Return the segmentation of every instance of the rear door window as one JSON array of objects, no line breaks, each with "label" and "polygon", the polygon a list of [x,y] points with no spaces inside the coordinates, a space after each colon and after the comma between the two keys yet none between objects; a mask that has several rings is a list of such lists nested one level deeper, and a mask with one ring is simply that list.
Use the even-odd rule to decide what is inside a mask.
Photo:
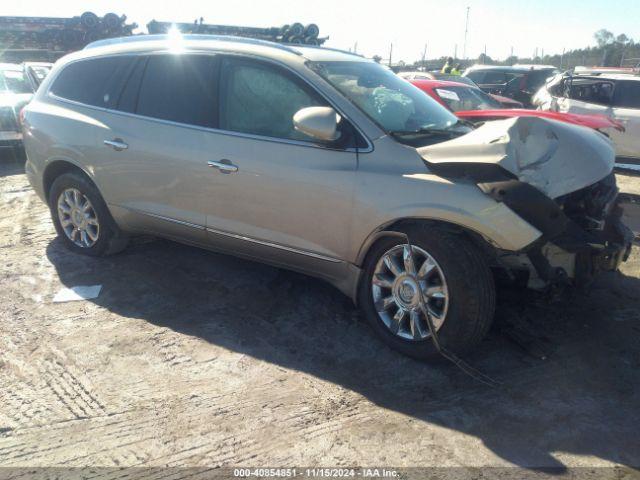
[{"label": "rear door window", "polygon": [[[207,55],[185,55],[168,54],[149,56],[138,95],[136,113],[144,116],[204,127],[215,128],[217,123],[217,66],[218,60],[215,56]],[[127,95],[135,95],[135,91],[127,92]]]},{"label": "rear door window", "polygon": [[93,106],[112,109],[116,107],[121,91],[136,61],[136,56],[114,56],[78,61],[70,64],[56,77],[49,91],[59,97]]},{"label": "rear door window", "polygon": [[616,85],[613,103],[615,107],[621,108],[640,109],[640,81],[618,81]]}]

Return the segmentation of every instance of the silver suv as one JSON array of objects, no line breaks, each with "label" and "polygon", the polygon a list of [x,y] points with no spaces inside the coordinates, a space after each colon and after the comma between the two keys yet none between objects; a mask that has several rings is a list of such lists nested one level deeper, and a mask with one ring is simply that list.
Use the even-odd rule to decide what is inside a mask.
[{"label": "silver suv", "polygon": [[151,36],[96,43],[59,61],[25,111],[24,128],[29,180],[40,197],[49,205],[56,231],[71,251],[97,257],[122,250],[132,234],[151,234],[299,271],[325,279],[356,301],[377,333],[391,346],[418,359],[435,355],[431,332],[451,351],[461,353],[478,343],[489,329],[494,312],[494,278],[501,277],[531,288],[583,284],[600,270],[615,270],[630,252],[630,233],[620,222],[611,145],[605,136],[581,127],[535,118],[520,118],[488,123],[474,131],[429,97],[379,64],[349,53],[316,47],[288,46],[259,41],[202,36]]}]

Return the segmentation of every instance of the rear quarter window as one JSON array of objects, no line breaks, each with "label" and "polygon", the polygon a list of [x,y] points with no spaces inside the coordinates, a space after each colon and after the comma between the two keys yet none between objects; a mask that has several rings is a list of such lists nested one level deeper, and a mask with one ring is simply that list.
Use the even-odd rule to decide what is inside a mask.
[{"label": "rear quarter window", "polygon": [[50,89],[51,93],[61,98],[78,102],[88,105],[105,108],[115,108],[117,104],[122,89],[135,63],[136,58],[132,56],[115,56],[77,61],[66,66],[54,81]]}]

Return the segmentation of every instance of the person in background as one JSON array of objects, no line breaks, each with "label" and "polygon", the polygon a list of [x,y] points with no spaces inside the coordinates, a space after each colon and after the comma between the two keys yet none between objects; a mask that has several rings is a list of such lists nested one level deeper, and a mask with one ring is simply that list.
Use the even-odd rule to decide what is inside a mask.
[{"label": "person in background", "polygon": [[453,59],[452,57],[448,57],[444,66],[443,67],[442,66],[441,73],[446,74],[450,74],[453,67]]},{"label": "person in background", "polygon": [[452,68],[450,71],[450,74],[453,75],[461,75],[461,65],[460,63],[456,63]]}]

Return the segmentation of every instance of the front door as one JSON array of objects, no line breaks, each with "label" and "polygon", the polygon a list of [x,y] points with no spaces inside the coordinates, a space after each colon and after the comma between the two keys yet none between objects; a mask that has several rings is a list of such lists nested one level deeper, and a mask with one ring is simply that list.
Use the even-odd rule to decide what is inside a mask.
[{"label": "front door", "polygon": [[328,104],[319,94],[296,76],[283,68],[266,62],[229,57],[222,60],[221,69],[219,123],[220,133],[212,137],[208,157],[212,164],[207,176],[211,183],[206,223],[211,242],[239,253],[302,269],[318,269],[317,263],[334,262],[345,257],[349,249],[353,189],[358,157],[347,141],[347,120],[342,118],[343,142],[322,145],[294,129],[292,117],[301,108]]}]

